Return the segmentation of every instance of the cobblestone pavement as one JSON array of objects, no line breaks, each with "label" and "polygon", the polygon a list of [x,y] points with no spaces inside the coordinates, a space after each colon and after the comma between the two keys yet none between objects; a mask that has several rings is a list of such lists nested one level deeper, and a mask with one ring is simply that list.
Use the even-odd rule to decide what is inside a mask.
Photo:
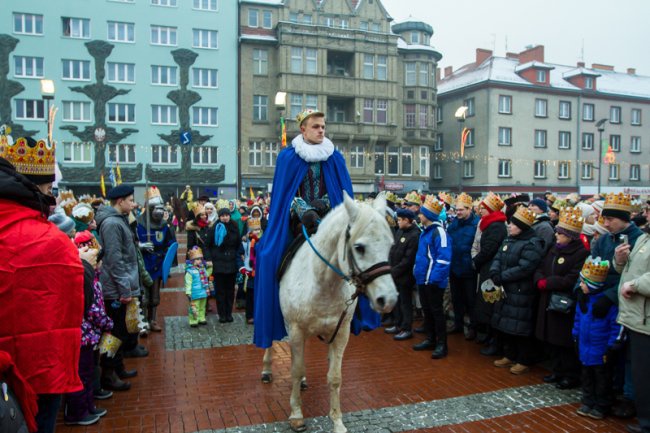
[{"label": "cobblestone pavement", "polygon": [[165,350],[174,350],[203,349],[238,345],[251,344],[253,336],[253,326],[246,324],[245,315],[241,313],[234,313],[232,323],[219,323],[216,316],[207,316],[207,325],[194,328],[188,327],[188,320],[187,316],[171,316],[165,317]]}]

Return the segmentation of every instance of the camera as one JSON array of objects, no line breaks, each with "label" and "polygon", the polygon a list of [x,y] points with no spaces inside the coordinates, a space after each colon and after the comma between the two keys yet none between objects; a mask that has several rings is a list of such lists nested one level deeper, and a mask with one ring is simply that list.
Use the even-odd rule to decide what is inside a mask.
[{"label": "camera", "polygon": [[629,236],[625,234],[621,234],[619,235],[618,236],[618,240],[620,244],[628,244],[629,242],[628,237]]}]

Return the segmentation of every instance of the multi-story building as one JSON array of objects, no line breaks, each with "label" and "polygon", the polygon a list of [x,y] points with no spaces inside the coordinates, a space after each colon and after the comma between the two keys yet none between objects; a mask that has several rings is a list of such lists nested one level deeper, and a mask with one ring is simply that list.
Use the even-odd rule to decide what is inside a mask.
[{"label": "multi-story building", "polygon": [[101,172],[110,184],[110,170],[119,166],[123,181],[143,186],[147,183],[159,185],[165,192],[176,192],[187,184],[193,185],[197,193],[234,195],[237,188],[237,88],[238,6],[236,1],[202,0],[81,0],[51,1],[25,0],[4,5],[0,11],[0,19],[7,34],[0,36],[0,123],[11,124],[14,136],[24,134],[45,137],[48,100],[42,98],[38,80],[51,79],[55,86],[55,96],[51,103],[58,107],[53,133],[64,184],[80,192],[97,193]]},{"label": "multi-story building", "polygon": [[[281,149],[281,117],[286,118],[288,142],[300,132],[294,118],[304,109],[317,108],[326,113],[327,135],[345,156],[356,193],[365,194],[385,188],[401,192],[413,189],[429,191],[431,149],[435,140],[436,66],[442,55],[429,45],[433,30],[428,24],[412,21],[391,25],[392,19],[379,1],[337,0],[241,0],[240,21],[240,101],[240,129],[242,192],[248,194],[249,189],[267,191],[271,186],[277,154]],[[283,92],[287,94],[284,104],[275,105],[275,95]]]},{"label": "multi-story building", "polygon": [[[594,64],[589,69],[581,61],[575,67],[544,62],[544,46],[536,46],[519,53],[508,53],[505,58],[493,56],[490,50],[477,49],[475,61],[455,71],[447,67],[439,86],[437,121],[438,133],[432,169],[432,183],[442,189],[482,192],[489,190],[501,192],[540,192],[549,190],[560,192],[578,192],[585,195],[601,192],[624,191],[648,195],[650,190],[647,186],[650,179],[650,128],[648,124],[650,113],[650,77],[638,76],[633,68],[621,73],[606,65]],[[463,156],[460,152],[461,132],[465,128],[469,129]],[[467,107],[465,118],[456,118],[457,109],[463,106]],[[604,155],[611,145],[610,155]]]}]

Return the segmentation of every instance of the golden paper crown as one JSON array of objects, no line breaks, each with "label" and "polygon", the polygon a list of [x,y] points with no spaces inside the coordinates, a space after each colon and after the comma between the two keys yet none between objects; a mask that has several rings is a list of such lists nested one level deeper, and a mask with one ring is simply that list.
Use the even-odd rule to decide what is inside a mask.
[{"label": "golden paper crown", "polygon": [[482,204],[487,208],[492,211],[500,211],[504,206],[504,202],[499,196],[492,192],[489,192],[487,196],[483,199]]},{"label": "golden paper crown", "polygon": [[70,217],[72,216],[73,208],[78,204],[76,200],[72,198],[73,199],[69,198],[61,202],[59,205],[64,211],[67,216]]},{"label": "golden paper crown", "polygon": [[145,193],[145,201],[149,202],[154,200],[155,199],[159,199],[160,202],[162,202],[162,199],[160,191],[156,186],[150,186],[146,192]]},{"label": "golden paper crown", "polygon": [[437,216],[441,212],[444,206],[443,202],[439,201],[436,197],[435,195],[427,195],[424,203],[422,206],[426,208],[428,210],[436,214]]},{"label": "golden paper crown", "polygon": [[82,203],[86,203],[91,204],[93,200],[95,197],[88,194],[83,194],[79,196],[79,202]]},{"label": "golden paper crown", "polygon": [[614,193],[608,193],[602,210],[606,210],[610,209],[613,210],[618,210],[626,212],[631,212],[631,196],[621,193],[616,194]]},{"label": "golden paper crown", "polygon": [[452,196],[446,192],[439,192],[438,197],[441,201],[449,205],[450,207],[453,202]]},{"label": "golden paper crown", "polygon": [[421,206],[422,204],[422,199],[420,195],[416,191],[406,194],[405,199],[404,197],[405,202],[412,203],[414,203]]},{"label": "golden paper crown", "polygon": [[324,116],[324,113],[316,109],[307,109],[300,113],[296,116],[296,119],[299,125],[303,125],[301,124],[310,117],[317,115]]},{"label": "golden paper crown", "polygon": [[473,202],[472,197],[465,193],[460,193],[456,198],[456,206],[461,206],[469,208],[473,208]]},{"label": "golden paper crown", "polygon": [[249,217],[247,220],[247,226],[249,231],[257,230],[261,230],[261,219],[259,218],[255,218]]},{"label": "golden paper crown", "polygon": [[94,211],[91,205],[85,202],[81,202],[73,207],[71,212],[71,216],[76,219],[85,223],[86,224],[90,224],[94,218]]},{"label": "golden paper crown", "polygon": [[66,200],[75,200],[74,194],[72,190],[62,190],[61,192],[60,190],[58,197],[60,202],[62,202]]},{"label": "golden paper crown", "polygon": [[524,206],[519,206],[513,216],[513,217],[520,221],[529,226],[533,225],[535,221],[535,213],[531,210]]},{"label": "golden paper crown", "polygon": [[555,210],[557,211],[561,211],[564,208],[568,206],[568,204],[566,200],[564,199],[560,199],[558,198],[553,201],[551,206],[550,207]]},{"label": "golden paper crown", "polygon": [[600,283],[604,282],[606,279],[609,271],[610,263],[606,260],[601,260],[600,256],[594,259],[593,260],[591,256],[588,257],[583,266],[580,275],[591,282]]},{"label": "golden paper crown", "polygon": [[0,146],[0,156],[9,161],[15,168],[18,173],[30,176],[40,176],[53,177],[55,173],[55,144],[48,145],[45,140],[40,140],[36,141],[30,138],[19,137],[13,144],[6,138]]},{"label": "golden paper crown", "polygon": [[189,250],[188,254],[189,260],[193,260],[199,258],[203,258],[203,253],[201,248],[197,246],[195,246]]},{"label": "golden paper crown", "polygon": [[577,233],[581,233],[584,224],[584,220],[582,217],[582,212],[579,208],[565,207],[560,212],[560,216],[558,226],[569,231]]},{"label": "golden paper crown", "polygon": [[393,192],[386,192],[385,197],[387,201],[389,201],[393,203],[397,203],[398,198],[396,194]]},{"label": "golden paper crown", "polygon": [[197,202],[194,207],[192,211],[195,217],[198,217],[200,214],[205,213],[205,206]]}]

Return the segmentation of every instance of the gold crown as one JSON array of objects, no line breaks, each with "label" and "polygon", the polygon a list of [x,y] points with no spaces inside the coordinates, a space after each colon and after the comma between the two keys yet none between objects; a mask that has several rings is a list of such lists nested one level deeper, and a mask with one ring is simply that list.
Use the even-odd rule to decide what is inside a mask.
[{"label": "gold crown", "polygon": [[631,212],[632,207],[631,202],[631,196],[621,193],[616,194],[614,193],[607,194],[605,202],[603,206],[603,210],[609,209],[614,210],[618,210],[626,212]]},{"label": "gold crown", "polygon": [[145,193],[145,200],[148,201],[152,201],[155,199],[159,199],[162,203],[162,199],[160,191],[156,186],[150,186],[146,192]]},{"label": "gold crown", "polygon": [[63,201],[58,205],[62,208],[67,216],[70,217],[72,216],[73,208],[78,204],[76,200],[73,198],[68,198]]},{"label": "gold crown", "polygon": [[558,198],[553,201],[551,206],[550,207],[555,210],[558,211],[562,211],[562,209],[568,206],[567,200]]},{"label": "gold crown", "polygon": [[249,217],[247,221],[247,226],[249,231],[257,230],[261,230],[261,219],[259,218],[253,218]]},{"label": "gold crown", "polygon": [[583,266],[580,275],[591,282],[600,283],[604,282],[606,280],[609,270],[610,264],[608,260],[603,260],[599,257],[594,259],[590,256],[588,257]]},{"label": "gold crown", "polygon": [[195,217],[198,217],[200,214],[205,213],[205,206],[197,202],[192,210],[193,213]]},{"label": "gold crown", "polygon": [[439,192],[438,197],[441,201],[451,206],[451,205],[453,202],[452,196],[449,194],[445,192]]},{"label": "gold crown", "polygon": [[36,141],[30,138],[19,138],[12,144],[6,135],[2,135],[3,138],[0,143],[0,157],[3,157],[13,165],[18,173],[25,175],[46,176],[53,176],[55,172],[55,144],[48,145],[45,140],[40,140]]},{"label": "gold crown", "polygon": [[300,113],[296,116],[296,119],[299,125],[303,125],[301,124],[310,117],[313,116],[317,115],[324,116],[324,113],[316,109],[307,109]]},{"label": "gold crown", "polygon": [[199,258],[203,258],[203,253],[200,247],[196,246],[195,246],[189,250],[188,254],[189,260],[193,260]]},{"label": "gold crown", "polygon": [[547,193],[546,195],[545,193],[545,199],[550,202],[555,202],[553,201],[557,200],[557,199],[555,195],[551,193]]},{"label": "gold crown", "polygon": [[503,200],[499,196],[492,192],[489,192],[487,196],[485,197],[481,203],[488,209],[492,211],[500,211],[505,205]]},{"label": "gold crown", "polygon": [[436,214],[437,216],[442,211],[443,207],[444,207],[443,202],[439,201],[435,195],[427,195],[424,203],[422,206],[428,210]]},{"label": "gold crown", "polygon": [[582,217],[582,212],[579,208],[565,207],[560,212],[560,216],[558,226],[569,231],[577,233],[581,233],[584,224],[584,220]]},{"label": "gold crown", "polygon": [[456,206],[461,206],[469,208],[473,208],[473,202],[472,197],[465,193],[460,193],[456,198]]},{"label": "gold crown", "polygon": [[71,212],[71,216],[77,220],[81,221],[86,224],[90,224],[94,218],[94,211],[91,205],[85,202],[81,202],[73,207]]},{"label": "gold crown", "polygon": [[396,194],[393,192],[386,192],[385,197],[386,200],[391,202],[393,203],[397,203],[398,198]]},{"label": "gold crown", "polygon": [[529,226],[533,225],[535,221],[535,213],[531,210],[524,206],[519,206],[513,216],[513,217],[520,221]]},{"label": "gold crown", "polygon": [[415,191],[410,193],[406,194],[405,199],[404,197],[405,202],[414,203],[421,206],[422,204],[422,199],[420,195],[416,192]]},{"label": "gold crown", "polygon": [[62,190],[64,191],[60,191],[58,196],[60,202],[67,200],[75,200],[74,194],[72,190]]}]

